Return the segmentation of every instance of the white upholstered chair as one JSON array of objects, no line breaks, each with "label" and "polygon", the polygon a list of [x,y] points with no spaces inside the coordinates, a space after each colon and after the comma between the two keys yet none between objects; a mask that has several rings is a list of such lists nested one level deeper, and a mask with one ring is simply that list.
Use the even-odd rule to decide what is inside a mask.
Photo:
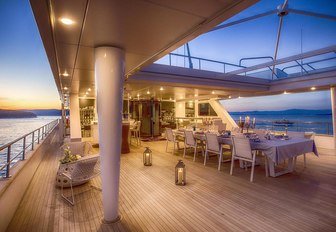
[{"label": "white upholstered chair", "polygon": [[218,141],[217,134],[213,133],[205,133],[206,141],[206,149],[204,159],[204,165],[206,165],[207,158],[209,157],[209,153],[213,153],[217,154],[218,158],[218,170],[220,170],[221,166],[222,159],[223,155],[223,150],[222,146]]},{"label": "white upholstered chair", "polygon": [[173,143],[173,147],[174,146],[172,154],[176,153],[175,152],[175,149],[176,145],[179,150],[179,142],[182,142],[178,140],[174,134],[172,130],[172,128],[166,128],[166,141],[167,139],[166,148],[166,153],[168,148],[168,144],[169,142]]},{"label": "white upholstered chair", "polygon": [[141,139],[140,135],[141,125],[141,121],[138,121],[134,122],[131,129],[130,130],[131,137],[130,141],[130,145],[133,137],[136,141],[137,147],[140,143],[141,146]]},{"label": "white upholstered chair", "polygon": [[214,119],[213,121],[213,125],[216,126],[217,126],[217,130],[220,131],[225,131],[226,129],[226,124],[221,121],[223,120],[219,119]]},{"label": "white upholstered chair", "polygon": [[250,182],[253,182],[254,172],[255,163],[256,157],[256,152],[251,150],[250,142],[249,139],[242,136],[232,136],[233,151],[231,164],[230,175],[234,174],[233,173],[234,164],[234,160],[237,159],[241,160],[246,163],[245,164],[245,168],[247,169],[246,161],[247,162],[251,162],[252,164],[250,180]]},{"label": "white upholstered chair", "polygon": [[190,147],[194,148],[194,157],[193,161],[195,161],[196,156],[197,152],[197,148],[201,146],[202,154],[204,154],[203,147],[204,146],[200,143],[198,143],[194,136],[192,131],[188,130],[186,130],[184,131],[185,137],[184,143],[185,143],[184,149],[184,153],[183,157],[185,157],[186,151],[186,149]]},{"label": "white upholstered chair", "polygon": [[[288,136],[294,138],[304,138],[314,140],[315,136],[315,133],[313,132],[298,132],[288,131]],[[306,166],[306,154],[303,154],[304,162],[304,169]],[[296,166],[297,156],[294,159],[294,167]]]},{"label": "white upholstered chair", "polygon": [[[72,205],[76,204],[75,203],[74,195],[73,190],[73,186],[74,186],[88,182],[91,179],[100,174],[100,163],[99,154],[95,155],[87,156],[81,159],[74,162],[70,163],[67,164],[67,170],[65,171],[61,174],[64,179],[61,183],[61,196],[68,202]],[[70,200],[67,196],[64,195],[64,184],[66,179],[68,183],[69,183],[71,192],[71,196]]]}]

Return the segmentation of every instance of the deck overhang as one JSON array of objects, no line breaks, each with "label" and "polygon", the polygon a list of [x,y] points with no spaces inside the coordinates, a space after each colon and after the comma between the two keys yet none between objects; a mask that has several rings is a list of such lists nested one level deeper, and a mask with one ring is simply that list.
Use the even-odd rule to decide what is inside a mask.
[{"label": "deck overhang", "polygon": [[[259,1],[257,0],[223,0],[219,1],[195,0],[184,1],[174,0],[161,1],[129,0],[75,0],[69,1],[65,0],[49,1],[30,0],[34,14],[41,36],[62,101],[64,101],[64,95],[71,93],[75,94],[84,95],[88,88],[94,89],[94,48],[101,46],[111,46],[120,48],[125,51],[125,74],[129,75],[150,64],[189,41],[206,32],[215,26]],[[68,26],[61,23],[62,16],[71,19],[74,23]],[[87,97],[92,97],[95,91],[91,91]]]}]

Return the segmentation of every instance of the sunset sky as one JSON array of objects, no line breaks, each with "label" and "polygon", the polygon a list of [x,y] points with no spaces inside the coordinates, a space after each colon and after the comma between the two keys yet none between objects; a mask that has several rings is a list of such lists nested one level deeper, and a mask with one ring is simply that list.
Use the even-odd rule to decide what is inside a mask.
[{"label": "sunset sky", "polygon": [[38,30],[28,0],[18,0],[4,1],[0,0],[0,44],[0,79],[1,83],[0,88],[0,108],[5,109],[33,109],[56,108],[60,108],[60,102],[57,90]]},{"label": "sunset sky", "polygon": [[[60,102],[57,90],[44,49],[28,0],[11,0],[6,1],[0,0],[0,82],[0,109],[29,109],[60,108]],[[273,56],[279,18],[275,14],[267,17],[202,35],[190,42],[191,55],[233,63],[238,63],[240,58],[265,55]],[[336,44],[336,21],[292,14],[290,14],[284,18],[283,31],[279,47],[279,58]],[[322,109],[330,108],[330,91],[324,91],[297,95],[275,96],[224,101],[229,110],[275,110],[295,108]],[[332,0],[313,1],[299,0],[289,0],[290,8],[312,11],[332,15],[336,15],[336,1]],[[272,10],[284,0],[265,1],[265,0],[228,20],[232,21],[271,10]]]}]

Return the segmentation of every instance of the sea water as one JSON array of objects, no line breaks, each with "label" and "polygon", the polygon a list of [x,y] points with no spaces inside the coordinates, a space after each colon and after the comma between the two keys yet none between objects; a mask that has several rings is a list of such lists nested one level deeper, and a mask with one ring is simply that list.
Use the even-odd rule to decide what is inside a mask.
[{"label": "sea water", "polygon": [[[39,116],[36,118],[26,118],[4,119],[0,119],[0,147],[17,139],[45,125],[59,118],[59,116]],[[11,148],[12,157],[22,151],[23,141],[21,140],[13,145]],[[7,149],[3,149],[5,150],[0,151],[0,167],[6,162],[7,154]],[[31,143],[32,137],[28,136],[26,140],[27,145]],[[17,160],[18,160],[23,157],[18,157]]]},{"label": "sea water", "polygon": [[[239,113],[235,112],[231,114],[232,118],[237,122],[240,120],[240,116],[244,120],[246,116],[249,116],[251,121],[254,117],[256,120],[256,128],[264,129],[277,130],[283,131],[287,129],[289,131],[309,131],[314,132],[318,134],[326,134],[333,135],[332,114],[309,114],[307,115],[301,114],[256,114],[245,112]],[[281,121],[282,120],[287,120],[293,124],[286,124],[288,125],[274,123],[277,121]]]}]

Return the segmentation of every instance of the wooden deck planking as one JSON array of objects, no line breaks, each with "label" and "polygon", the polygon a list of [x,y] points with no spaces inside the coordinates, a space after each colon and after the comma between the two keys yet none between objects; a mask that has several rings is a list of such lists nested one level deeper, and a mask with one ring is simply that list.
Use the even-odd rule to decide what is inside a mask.
[{"label": "wooden deck planking", "polygon": [[[46,155],[45,160],[40,166],[23,199],[18,210],[7,231],[27,231],[27,229],[35,231],[322,231],[336,231],[336,199],[335,172],[336,156],[335,151],[320,150],[320,158],[308,154],[307,168],[303,169],[302,158],[298,159],[296,172],[276,178],[266,178],[263,165],[255,168],[255,183],[249,183],[249,171],[240,170],[236,163],[233,176],[228,175],[230,163],[223,163],[222,170],[218,173],[216,158],[212,156],[205,167],[202,156],[196,158],[196,162],[192,162],[193,157],[191,153],[184,158],[181,151],[179,156],[164,152],[165,141],[145,143],[153,150],[153,167],[144,167],[142,163],[142,156],[143,148],[132,147],[132,153],[122,155],[121,160],[120,195],[119,210],[122,217],[121,221],[112,225],[102,224],[101,220],[103,216],[102,204],[101,181],[100,177],[93,179],[90,183],[75,188],[75,194],[76,206],[71,206],[61,199],[59,188],[55,188],[55,177],[58,164],[59,155],[56,151]],[[175,186],[174,181],[174,167],[179,158],[185,161],[187,168],[187,186]]]}]

